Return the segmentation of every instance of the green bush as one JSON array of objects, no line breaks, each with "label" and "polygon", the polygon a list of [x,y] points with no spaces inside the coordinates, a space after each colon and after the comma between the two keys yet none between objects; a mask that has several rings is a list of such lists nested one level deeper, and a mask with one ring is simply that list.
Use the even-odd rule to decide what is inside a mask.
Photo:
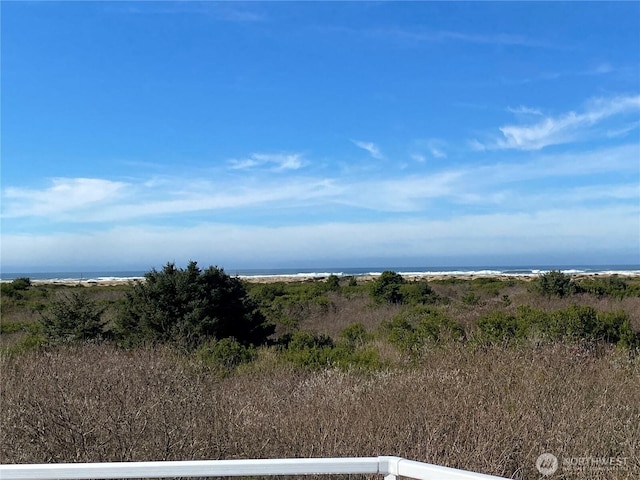
[{"label": "green bush", "polygon": [[372,336],[364,327],[361,323],[354,323],[344,328],[340,335],[339,343],[348,347],[354,350],[364,345],[371,340]]},{"label": "green bush", "polygon": [[450,341],[454,341],[464,338],[464,330],[461,325],[453,321],[441,312],[425,307],[415,307],[404,311],[397,315],[389,322],[383,323],[381,327],[390,343],[403,352],[419,356],[424,348],[430,345],[435,346]]},{"label": "green bush", "polygon": [[325,283],[326,289],[330,291],[340,291],[341,286],[340,285],[340,281],[339,277],[333,274],[332,273],[327,279]]},{"label": "green bush", "polygon": [[533,283],[534,289],[538,292],[548,297],[552,296],[563,297],[569,296],[579,292],[579,288],[570,276],[559,271],[553,270],[539,276]]},{"label": "green bush", "polygon": [[197,357],[205,363],[219,366],[229,371],[242,364],[252,362],[256,356],[256,351],[254,347],[249,347],[242,344],[232,338],[224,338],[220,340],[212,340],[201,345],[195,352]]},{"label": "green bush", "polygon": [[493,312],[483,317],[478,320],[476,337],[481,343],[492,344],[500,344],[518,342],[526,339],[533,341],[553,341],[574,342],[578,341],[601,342],[617,344],[628,347],[634,347],[640,344],[640,335],[632,330],[629,318],[625,312],[599,312],[591,306],[573,305],[567,308],[553,312],[546,312],[526,306],[519,306],[516,316],[502,312]]},{"label": "green bush", "polygon": [[510,343],[516,339],[522,339],[526,334],[526,328],[519,322],[517,317],[502,311],[494,311],[480,318],[477,324],[478,332],[476,337],[481,343],[490,344],[505,344]]},{"label": "green bush", "polygon": [[599,297],[610,297],[620,299],[630,296],[640,296],[640,288],[635,288],[623,279],[617,276],[599,278],[593,277],[583,279],[579,284],[580,289],[586,292]]},{"label": "green bush", "polygon": [[400,295],[402,302],[412,305],[423,305],[436,304],[441,300],[440,298],[431,287],[428,282],[424,280],[404,283],[400,287]]},{"label": "green bush", "polygon": [[330,367],[370,369],[378,368],[383,365],[376,349],[364,344],[368,335],[357,326],[351,326],[344,330],[336,346],[330,337],[323,335],[315,335],[309,332],[299,331],[287,337],[284,342],[286,346],[282,351],[284,358],[297,367],[316,369]]},{"label": "green bush", "polygon": [[268,323],[248,294],[243,283],[237,277],[231,277],[218,267],[198,268],[196,262],[190,262],[186,269],[180,269],[170,262],[160,271],[153,270],[145,275],[144,281],[136,284],[127,292],[123,307],[116,321],[114,329],[121,343],[129,346],[147,342],[173,342],[187,348],[194,348],[209,340],[233,337],[242,345],[257,345],[265,343],[274,330],[273,325]]},{"label": "green bush", "polygon": [[474,291],[472,290],[468,290],[461,298],[462,302],[466,305],[472,306],[476,306],[480,304],[481,303],[481,299],[479,295]]},{"label": "green bush", "polygon": [[280,282],[269,284],[249,284],[250,296],[268,321],[277,326],[279,334],[294,332],[300,323],[311,314],[316,312],[327,313],[333,305],[331,300],[327,297],[327,293],[330,289],[325,282],[317,282],[294,282],[290,283]]},{"label": "green bush", "polygon": [[30,278],[26,277],[21,277],[15,279],[10,282],[6,282],[0,283],[0,293],[2,296],[13,297],[20,299],[22,296],[21,292],[28,290],[31,286],[31,282]]},{"label": "green bush", "polygon": [[570,340],[582,339],[592,341],[602,341],[608,343],[618,343],[629,346],[635,346],[637,335],[632,331],[629,319],[625,312],[599,312],[591,306],[573,305],[565,309],[555,312],[551,318],[551,326],[552,338]]},{"label": "green bush", "polygon": [[398,304],[403,303],[403,295],[401,291],[401,286],[407,282],[402,275],[392,271],[384,271],[381,275],[372,282],[370,293],[376,303],[385,303]]},{"label": "green bush", "polygon": [[85,292],[71,291],[60,295],[50,303],[49,308],[41,313],[42,330],[46,339],[51,342],[61,342],[95,340],[103,338],[105,322],[102,318],[105,308],[88,299]]},{"label": "green bush", "polygon": [[293,334],[285,336],[281,341],[285,346],[284,352],[285,358],[297,366],[318,368],[331,365],[333,360],[332,355],[334,344],[331,338],[325,335],[315,335],[311,333],[303,331],[298,331]]}]

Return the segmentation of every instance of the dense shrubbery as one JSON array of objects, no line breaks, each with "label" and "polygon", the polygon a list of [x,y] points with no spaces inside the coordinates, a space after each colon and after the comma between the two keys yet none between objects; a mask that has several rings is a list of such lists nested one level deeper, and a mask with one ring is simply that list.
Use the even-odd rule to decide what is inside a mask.
[{"label": "dense shrubbery", "polygon": [[30,278],[26,277],[17,278],[10,282],[0,284],[0,293],[2,296],[15,297],[21,298],[21,292],[28,290],[31,286],[31,282]]},{"label": "dense shrubbery", "polygon": [[371,297],[378,303],[387,303],[398,304],[403,303],[404,297],[401,291],[401,286],[407,282],[402,275],[392,271],[384,271],[379,277],[372,282],[371,287]]},{"label": "dense shrubbery", "polygon": [[242,364],[249,363],[255,359],[257,354],[255,347],[243,345],[233,338],[224,338],[219,340],[212,340],[203,344],[196,349],[195,354],[198,359],[206,364],[220,367],[229,372],[235,368]]},{"label": "dense shrubbery", "polygon": [[63,293],[51,302],[49,309],[41,314],[41,322],[45,338],[50,342],[71,342],[93,340],[101,340],[105,334],[104,328],[106,322],[102,319],[105,309],[89,299],[84,293],[79,291],[72,291],[68,293]]},{"label": "dense shrubbery", "polygon": [[611,276],[607,277],[594,277],[586,278],[579,282],[578,286],[581,291],[600,297],[610,297],[620,299],[632,296],[640,296],[640,286],[636,285],[631,285],[623,279],[617,276]]},{"label": "dense shrubbery", "polygon": [[281,346],[283,357],[294,366],[306,368],[318,368],[331,367],[367,369],[378,368],[383,365],[377,351],[367,344],[373,337],[365,331],[363,325],[355,323],[345,328],[335,343],[331,337],[320,334],[314,334],[301,330],[284,337]]},{"label": "dense shrubbery", "polygon": [[115,326],[115,332],[122,343],[132,345],[148,342],[175,342],[191,349],[211,339],[233,338],[244,345],[256,345],[265,343],[273,331],[273,326],[267,323],[255,304],[249,297],[243,283],[237,278],[231,277],[218,267],[210,267],[204,270],[198,268],[196,262],[190,262],[186,269],[181,269],[170,263],[160,271],[153,270],[145,275],[145,281],[134,285],[126,295],[125,301]]},{"label": "dense shrubbery", "polygon": [[375,280],[371,283],[370,294],[373,300],[378,304],[400,304],[421,305],[434,304],[442,300],[425,280],[415,281],[408,281],[401,275],[392,271],[385,271]]},{"label": "dense shrubbery", "polygon": [[[123,347],[164,343],[188,349],[205,364],[217,365],[227,371],[266,356],[277,363],[283,361],[302,367],[353,366],[372,368],[397,358],[398,352],[419,358],[434,347],[454,343],[519,345],[524,343],[557,342],[600,342],[632,347],[640,346],[635,299],[619,305],[628,311],[611,312],[610,300],[600,301],[601,296],[620,299],[639,294],[640,281],[615,277],[589,278],[577,280],[560,272],[550,272],[529,283],[522,281],[489,278],[410,281],[395,272],[387,271],[371,283],[333,276],[320,280],[286,283],[245,283],[216,267],[201,270],[193,261],[183,270],[169,263],[160,271],[149,271],[144,281],[125,286],[96,288],[49,286],[31,286],[26,280],[15,283],[23,296],[2,298],[3,315],[8,311],[12,315],[0,325],[0,334],[14,336],[17,351],[43,342],[114,340]],[[567,308],[566,296],[581,293],[571,300],[579,304]],[[542,300],[546,310],[531,308]],[[272,342],[276,347],[254,348]],[[22,317],[12,314],[23,311]]]},{"label": "dense shrubbery", "polygon": [[319,282],[313,281],[309,282],[289,283],[281,282],[249,285],[250,298],[259,306],[260,311],[270,323],[278,325],[280,334],[290,333],[296,330],[300,322],[304,320],[312,310],[316,309],[326,313],[331,306],[331,302],[326,293],[332,291],[340,291],[340,284],[330,277],[328,282]]},{"label": "dense shrubbery", "polygon": [[565,274],[559,271],[553,270],[539,276],[533,283],[534,288],[540,293],[547,296],[565,297],[577,293],[578,287],[570,275]]},{"label": "dense shrubbery", "polygon": [[400,313],[389,322],[383,323],[381,327],[388,341],[403,352],[419,356],[425,347],[440,345],[445,342],[461,340],[465,337],[464,329],[461,325],[453,321],[440,311],[426,307],[414,307]]},{"label": "dense shrubbery", "polygon": [[517,342],[525,340],[542,341],[563,341],[568,342],[582,340],[594,342],[599,341],[633,347],[640,345],[640,335],[632,330],[628,316],[625,312],[600,312],[589,306],[573,305],[567,308],[553,312],[547,312],[526,306],[521,306],[515,315],[500,311],[493,312],[479,319],[475,338],[482,343],[500,344]]}]

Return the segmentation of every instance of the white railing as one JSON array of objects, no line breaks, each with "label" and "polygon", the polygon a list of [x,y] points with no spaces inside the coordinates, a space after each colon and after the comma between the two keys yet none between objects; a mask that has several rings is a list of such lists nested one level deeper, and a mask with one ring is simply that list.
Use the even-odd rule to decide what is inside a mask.
[{"label": "white railing", "polygon": [[418,462],[391,456],[345,458],[308,458],[286,459],[186,461],[138,462],[42,464],[22,464],[0,465],[0,480],[71,480],[94,479],[137,478],[197,477],[267,476],[280,475],[347,474],[375,474],[384,475],[384,480],[395,480],[399,476],[421,480],[498,480],[502,478],[494,476]]}]

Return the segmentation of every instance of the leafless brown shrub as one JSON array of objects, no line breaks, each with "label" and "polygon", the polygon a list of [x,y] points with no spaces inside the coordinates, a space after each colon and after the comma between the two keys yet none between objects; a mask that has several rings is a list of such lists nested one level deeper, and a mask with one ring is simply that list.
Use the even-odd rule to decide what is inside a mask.
[{"label": "leafless brown shrub", "polygon": [[[225,379],[166,350],[123,351],[107,346],[83,346],[2,358],[2,413],[0,420],[0,460],[4,463],[137,460],[399,455],[423,461],[518,478],[539,478],[534,461],[541,452],[551,452],[559,456],[624,456],[634,468],[638,466],[640,435],[640,362],[613,348],[590,349],[561,345],[537,347],[474,349],[457,345],[425,352],[421,366],[365,374],[335,370],[308,372],[281,366],[272,369],[246,370]],[[608,478],[636,478],[639,470],[612,473]]]}]

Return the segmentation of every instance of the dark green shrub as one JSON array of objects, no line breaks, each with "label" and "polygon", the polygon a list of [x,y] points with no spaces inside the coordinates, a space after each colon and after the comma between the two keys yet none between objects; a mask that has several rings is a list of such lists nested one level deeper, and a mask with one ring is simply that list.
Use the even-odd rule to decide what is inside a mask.
[{"label": "dark green shrub", "polygon": [[341,287],[340,286],[340,280],[338,276],[331,274],[327,279],[325,283],[326,289],[330,291],[339,291]]},{"label": "dark green shrub", "polygon": [[368,335],[357,326],[351,326],[346,329],[336,346],[330,337],[323,335],[315,335],[309,332],[299,331],[288,337],[285,341],[286,346],[282,351],[283,357],[297,367],[310,368],[314,369],[330,367],[372,369],[382,366],[377,350],[362,343]]},{"label": "dark green shrub", "polygon": [[398,304],[403,303],[403,296],[400,287],[407,282],[400,274],[390,271],[385,271],[376,279],[372,283],[370,293],[375,302],[380,303],[387,303]]},{"label": "dark green shrub", "polygon": [[440,298],[437,294],[431,287],[428,282],[424,280],[405,283],[400,286],[400,293],[403,303],[414,305],[424,305],[435,304],[439,302]]},{"label": "dark green shrub", "polygon": [[103,338],[105,322],[102,318],[105,308],[88,299],[85,292],[71,291],[62,294],[52,301],[47,310],[41,312],[41,318],[42,330],[46,339],[51,342],[85,341]]},{"label": "dark green shrub", "polygon": [[612,276],[608,277],[592,277],[583,279],[579,284],[580,289],[586,292],[599,297],[606,297],[604,296],[620,299],[630,296],[640,296],[640,289],[634,288],[624,279],[617,276]]},{"label": "dark green shrub", "polygon": [[237,277],[231,277],[218,267],[198,268],[196,262],[190,262],[186,269],[180,269],[170,262],[160,271],[153,270],[145,275],[144,281],[134,285],[127,294],[114,328],[122,344],[133,345],[145,342],[173,342],[188,348],[193,348],[212,339],[234,338],[243,345],[256,345],[265,343],[274,330],[248,295],[244,284]]},{"label": "dark green shrub", "polygon": [[526,337],[535,341],[542,340],[554,340],[558,338],[552,337],[550,330],[551,318],[553,314],[537,309],[535,309],[527,305],[522,305],[518,307],[516,315],[517,322],[518,336],[522,337]]},{"label": "dark green shrub", "polygon": [[479,295],[475,292],[473,290],[469,290],[463,295],[461,299],[463,304],[471,306],[476,306],[480,304],[481,303],[481,299]]},{"label": "dark green shrub", "polygon": [[550,317],[549,332],[552,339],[574,340],[583,339],[594,340],[593,334],[597,321],[597,311],[591,306],[573,305],[565,309],[554,312]]},{"label": "dark green shrub", "polygon": [[227,370],[232,370],[236,367],[242,364],[252,362],[256,356],[256,351],[254,347],[249,347],[240,343],[232,338],[225,338],[218,340],[213,340],[203,344],[195,352],[198,358],[205,363],[220,366]]},{"label": "dark green shrub", "polygon": [[415,355],[419,355],[425,347],[439,345],[448,341],[455,341],[464,338],[464,330],[461,325],[453,321],[439,311],[423,307],[416,307],[402,312],[394,317],[391,321],[382,324],[382,328],[388,341],[401,351]]},{"label": "dark green shrub", "polygon": [[332,354],[334,343],[330,337],[323,335],[315,335],[311,333],[303,331],[298,331],[283,340],[286,346],[284,352],[285,358],[297,366],[304,367],[312,367],[317,368],[331,365],[333,359]]},{"label": "dark green shrub", "polygon": [[255,302],[261,312],[269,322],[275,325],[279,335],[294,332],[300,323],[310,315],[319,313],[324,314],[328,313],[333,306],[333,302],[327,297],[328,288],[325,282],[279,282],[272,284],[249,284],[250,296]]},{"label": "dark green shrub", "polygon": [[27,277],[21,277],[17,278],[10,282],[4,282],[0,283],[0,295],[19,299],[23,298],[21,292],[28,290],[31,286],[31,280]]},{"label": "dark green shrub", "polygon": [[559,271],[553,270],[541,275],[533,281],[533,286],[536,291],[546,296],[552,296],[563,297],[578,293],[579,288],[570,276]]},{"label": "dark green shrub", "polygon": [[484,316],[479,319],[477,325],[478,331],[477,338],[481,343],[496,344],[503,344],[510,343],[524,336],[525,332],[521,327],[516,316],[500,311],[496,311]]},{"label": "dark green shrub", "polygon": [[32,284],[30,278],[26,277],[15,278],[11,283],[12,288],[17,291],[23,290],[26,290],[31,287]]},{"label": "dark green shrub", "polygon": [[354,350],[366,344],[373,337],[370,333],[369,334],[361,323],[354,323],[344,328],[340,335],[339,342],[341,345],[345,345]]},{"label": "dark green shrub", "polygon": [[452,320],[444,314],[436,310],[429,310],[425,309],[423,314],[419,312],[420,316],[416,326],[416,330],[419,338],[425,343],[431,343],[440,344],[444,342],[453,340],[455,341],[463,339],[465,335],[464,328],[458,323]]},{"label": "dark green shrub", "polygon": [[628,316],[625,312],[599,312],[591,306],[573,305],[567,308],[553,312],[547,312],[527,306],[519,306],[516,316],[501,312],[494,312],[479,319],[477,337],[482,343],[497,344],[511,343],[527,339],[533,341],[552,341],[573,342],[580,341],[614,343],[623,346],[634,347],[640,344],[640,335],[632,330]]},{"label": "dark green shrub", "polygon": [[575,340],[579,339],[591,341],[602,341],[608,343],[617,343],[628,346],[635,346],[638,335],[631,330],[630,320],[625,312],[599,312],[592,307],[588,306],[573,305],[565,309],[553,313],[551,326],[552,338],[568,340]]}]

